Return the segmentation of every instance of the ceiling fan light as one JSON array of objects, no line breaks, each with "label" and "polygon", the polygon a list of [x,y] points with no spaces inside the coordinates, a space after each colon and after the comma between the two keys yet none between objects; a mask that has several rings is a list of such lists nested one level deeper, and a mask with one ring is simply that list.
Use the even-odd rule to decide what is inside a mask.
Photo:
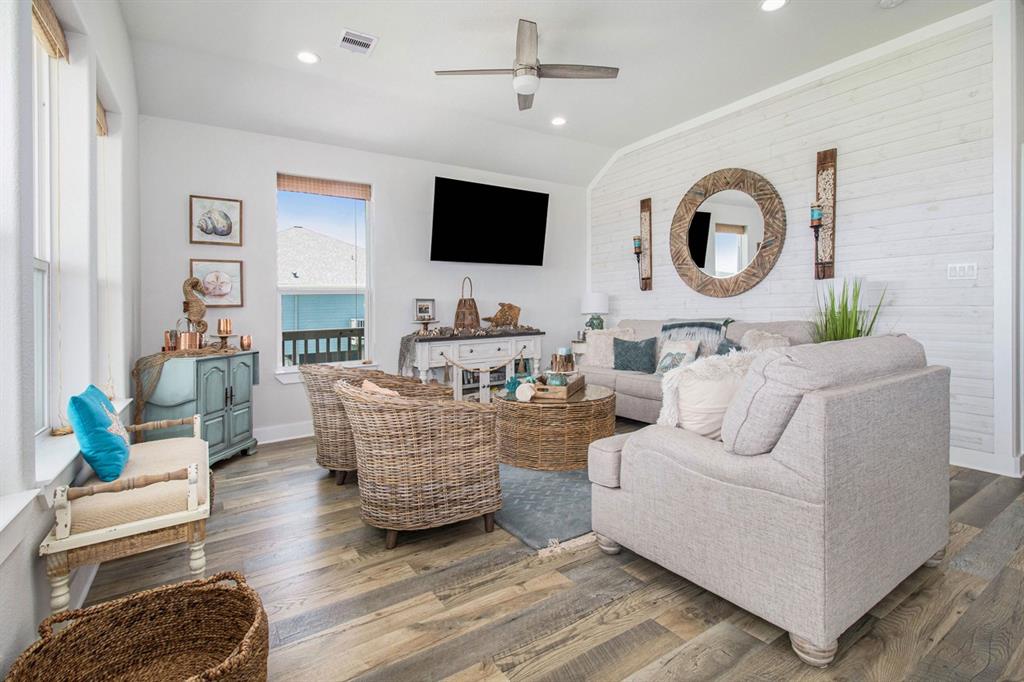
[{"label": "ceiling fan light", "polygon": [[320,58],[317,54],[307,51],[301,51],[296,55],[298,60],[303,63],[308,64],[315,64],[319,62]]},{"label": "ceiling fan light", "polygon": [[533,74],[514,75],[513,82],[513,88],[516,93],[520,95],[532,95],[536,93],[539,88],[540,80],[538,76]]},{"label": "ceiling fan light", "polygon": [[769,12],[775,11],[782,8],[786,4],[788,0],[762,0],[760,7],[762,11]]},{"label": "ceiling fan light", "polygon": [[567,122],[565,118],[561,116],[556,116],[551,120],[551,124],[555,126],[562,126]]}]

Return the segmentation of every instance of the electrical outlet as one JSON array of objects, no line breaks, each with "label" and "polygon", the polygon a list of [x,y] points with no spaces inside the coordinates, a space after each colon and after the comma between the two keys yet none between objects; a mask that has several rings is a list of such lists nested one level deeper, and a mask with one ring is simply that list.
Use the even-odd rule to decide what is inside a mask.
[{"label": "electrical outlet", "polygon": [[947,280],[977,280],[977,263],[961,263],[957,264],[947,264]]}]

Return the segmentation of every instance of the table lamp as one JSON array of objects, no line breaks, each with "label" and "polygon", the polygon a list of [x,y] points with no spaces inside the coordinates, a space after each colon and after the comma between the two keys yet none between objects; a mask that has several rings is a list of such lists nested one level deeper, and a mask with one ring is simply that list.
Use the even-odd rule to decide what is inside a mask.
[{"label": "table lamp", "polygon": [[581,306],[581,313],[585,315],[591,315],[585,325],[588,329],[595,330],[599,330],[604,328],[604,322],[601,315],[609,313],[609,299],[607,294],[598,292],[589,292],[583,295]]}]

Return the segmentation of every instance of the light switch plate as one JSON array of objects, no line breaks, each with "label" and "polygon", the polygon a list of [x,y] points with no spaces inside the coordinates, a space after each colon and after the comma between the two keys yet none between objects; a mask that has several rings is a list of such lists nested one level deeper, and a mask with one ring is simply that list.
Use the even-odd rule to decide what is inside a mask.
[{"label": "light switch plate", "polygon": [[957,264],[947,264],[947,280],[977,280],[977,263],[961,263]]}]

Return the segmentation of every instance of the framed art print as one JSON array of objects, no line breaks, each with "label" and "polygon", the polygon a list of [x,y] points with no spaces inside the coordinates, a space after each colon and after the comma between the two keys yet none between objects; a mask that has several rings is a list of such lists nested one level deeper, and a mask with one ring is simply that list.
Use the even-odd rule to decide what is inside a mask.
[{"label": "framed art print", "polygon": [[207,307],[240,307],[244,305],[243,292],[243,263],[239,260],[190,259],[190,276],[196,277],[202,282],[203,292],[200,297]]},{"label": "framed art print", "polygon": [[193,195],[189,196],[189,242],[195,244],[210,244],[236,246],[242,246],[242,200]]}]

